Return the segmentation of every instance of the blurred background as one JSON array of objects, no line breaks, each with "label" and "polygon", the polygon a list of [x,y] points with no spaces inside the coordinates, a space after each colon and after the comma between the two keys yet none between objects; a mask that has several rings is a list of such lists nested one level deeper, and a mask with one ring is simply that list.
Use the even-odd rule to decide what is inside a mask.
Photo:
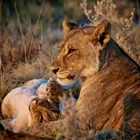
[{"label": "blurred background", "polygon": [[[39,27],[38,27],[40,31],[44,31],[49,27],[50,27],[55,30],[56,29],[60,28],[61,26],[62,19],[69,19],[74,21],[78,21],[84,19],[86,17],[80,5],[83,1],[81,0],[0,0],[0,22],[1,28],[3,27],[13,29],[18,28],[17,23],[17,17],[19,16],[24,32],[29,26],[37,24],[36,23],[39,16]],[[117,5],[118,11],[121,16],[124,15],[122,16],[128,17],[133,8],[135,8],[135,12],[134,21],[136,23],[138,23],[139,15],[139,10],[140,4],[139,0],[121,0],[123,1],[117,0],[113,0]],[[92,7],[96,1],[97,0],[87,0],[89,7]]]},{"label": "blurred background", "polygon": [[[25,31],[27,27],[27,25],[35,25],[39,16],[40,19],[39,20],[39,29],[45,31],[47,27],[51,27],[53,31],[54,30],[61,26],[62,19],[67,18],[67,19],[76,20],[81,19],[85,16],[83,12],[82,13],[82,9],[80,6],[80,2],[83,2],[80,0],[0,0],[0,11],[1,23],[1,27],[11,28],[13,29],[17,28],[17,24],[16,26],[17,20],[17,13],[15,12],[18,12],[18,15],[22,24],[22,27]],[[92,0],[88,0],[89,3],[91,3],[94,1]]]}]

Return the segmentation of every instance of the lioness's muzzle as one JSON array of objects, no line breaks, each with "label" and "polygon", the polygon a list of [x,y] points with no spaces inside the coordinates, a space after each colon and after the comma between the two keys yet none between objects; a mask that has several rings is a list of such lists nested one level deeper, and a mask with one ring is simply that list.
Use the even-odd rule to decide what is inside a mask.
[{"label": "lioness's muzzle", "polygon": [[50,67],[50,69],[55,75],[59,70],[59,68],[57,67]]}]

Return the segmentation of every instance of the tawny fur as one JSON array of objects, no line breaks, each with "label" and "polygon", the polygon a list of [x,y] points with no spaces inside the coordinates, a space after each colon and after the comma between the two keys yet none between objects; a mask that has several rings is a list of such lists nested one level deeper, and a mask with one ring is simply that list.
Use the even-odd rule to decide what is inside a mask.
[{"label": "tawny fur", "polygon": [[108,129],[112,129],[117,130],[122,128],[125,124],[129,125],[132,130],[140,130],[140,67],[123,51],[111,37],[111,26],[109,22],[105,20],[95,28],[90,26],[84,27],[77,27],[73,25],[66,21],[63,22],[64,32],[65,36],[59,46],[59,52],[56,57],[51,66],[51,70],[56,74],[57,78],[63,81],[65,79],[81,79],[81,89],[80,96],[77,102],[77,108],[80,116],[84,123],[88,125],[88,124],[92,123],[95,129],[95,130]]}]

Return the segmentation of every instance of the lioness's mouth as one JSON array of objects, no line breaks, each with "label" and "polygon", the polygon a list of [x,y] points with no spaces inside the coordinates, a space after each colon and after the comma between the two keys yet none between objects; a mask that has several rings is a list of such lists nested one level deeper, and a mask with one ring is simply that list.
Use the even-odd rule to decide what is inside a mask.
[{"label": "lioness's mouth", "polygon": [[62,72],[57,72],[56,77],[57,75],[57,82],[62,85],[65,85],[73,83],[75,80],[75,76],[73,75],[71,75],[66,71]]},{"label": "lioness's mouth", "polygon": [[74,75],[70,75],[69,74],[68,79],[72,80],[73,78],[73,81],[75,76]]},{"label": "lioness's mouth", "polygon": [[69,72],[57,72],[56,76],[60,79],[63,79],[67,78],[69,74],[67,73]]}]

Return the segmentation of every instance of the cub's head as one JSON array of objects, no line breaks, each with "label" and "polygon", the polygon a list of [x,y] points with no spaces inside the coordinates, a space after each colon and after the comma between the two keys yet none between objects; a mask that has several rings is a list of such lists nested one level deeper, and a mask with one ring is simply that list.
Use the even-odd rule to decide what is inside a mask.
[{"label": "cub's head", "polygon": [[63,39],[60,43],[58,47],[59,47],[59,51],[55,59],[52,63],[51,66],[51,70],[56,74],[58,82],[62,83],[63,84],[67,84],[76,80],[80,77],[80,78],[84,78],[89,77],[94,74],[99,70],[100,64],[99,56],[101,51],[105,48],[108,42],[110,41],[111,27],[110,23],[105,20],[99,24],[96,28],[91,26],[81,27],[79,27],[75,24],[70,23],[66,21],[63,21],[64,38]]}]

